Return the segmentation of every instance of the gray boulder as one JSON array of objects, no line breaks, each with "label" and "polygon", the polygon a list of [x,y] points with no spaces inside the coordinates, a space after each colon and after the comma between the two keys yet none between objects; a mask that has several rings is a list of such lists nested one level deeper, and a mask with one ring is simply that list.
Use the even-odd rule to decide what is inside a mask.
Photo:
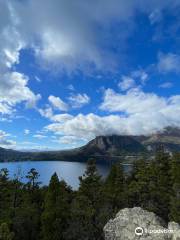
[{"label": "gray boulder", "polygon": [[104,230],[105,240],[135,240],[139,239],[142,240],[180,240],[180,225],[176,223],[171,222],[166,226],[165,222],[160,218],[153,213],[145,210],[139,207],[135,207],[133,208],[126,208],[119,211],[114,219],[112,219],[105,225]]}]

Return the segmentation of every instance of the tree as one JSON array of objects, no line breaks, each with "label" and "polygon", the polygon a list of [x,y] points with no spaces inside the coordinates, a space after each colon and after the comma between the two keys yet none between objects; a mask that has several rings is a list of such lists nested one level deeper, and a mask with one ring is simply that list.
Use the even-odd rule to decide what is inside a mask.
[{"label": "tree", "polygon": [[10,232],[8,225],[6,223],[2,223],[0,226],[0,240],[13,240],[14,236],[14,233],[12,232]]},{"label": "tree", "polygon": [[154,166],[156,177],[157,182],[156,183],[156,188],[154,192],[154,205],[155,207],[154,212],[161,217],[166,221],[168,221],[170,209],[170,200],[172,193],[172,185],[170,169],[171,169],[171,160],[170,155],[166,152],[165,151],[163,147],[161,147],[157,153],[156,156]]},{"label": "tree", "polygon": [[172,188],[173,192],[171,197],[170,208],[170,219],[174,221],[179,223],[180,225],[180,154],[174,154],[171,164],[171,172]]},{"label": "tree", "polygon": [[104,187],[105,200],[107,205],[107,209],[111,209],[111,213],[109,213],[109,218],[115,213],[126,205],[124,204],[127,203],[126,194],[126,183],[124,174],[122,166],[120,163],[117,163],[112,165],[110,172],[105,182]]},{"label": "tree", "polygon": [[10,214],[11,196],[11,182],[9,180],[9,171],[5,168],[4,168],[0,170],[0,223],[5,222],[7,222],[9,219]]},{"label": "tree", "polygon": [[0,181],[2,182],[6,182],[8,179],[9,172],[7,168],[2,168],[0,171]]},{"label": "tree", "polygon": [[28,185],[30,188],[30,189],[34,190],[35,188],[39,186],[40,182],[37,181],[37,179],[38,179],[40,175],[39,174],[36,170],[37,169],[33,168],[27,173],[29,174],[25,177],[29,180]]},{"label": "tree", "polygon": [[[39,186],[39,184],[38,180],[39,174],[35,169],[31,169],[28,173],[27,177],[29,181],[28,182],[27,184],[19,185],[17,181],[18,180],[12,181],[15,185],[15,190],[13,187],[12,192],[13,194],[12,203],[15,203],[15,214],[11,217],[13,221],[12,220],[13,227],[15,234],[15,239],[28,240],[39,240],[40,228],[41,211],[42,205],[42,192]],[[17,195],[21,199],[17,202]],[[20,202],[20,204],[16,204],[19,202]]]},{"label": "tree", "polygon": [[54,174],[51,178],[49,186],[47,192],[46,197],[45,195],[44,210],[42,216],[42,236],[44,240],[66,240],[65,235],[67,231],[69,219],[70,217],[70,198],[71,190],[64,181],[59,181],[58,177],[56,173],[54,173]]},{"label": "tree", "polygon": [[102,192],[102,182],[101,177],[98,173],[95,162],[94,160],[88,160],[87,167],[84,175],[79,178],[80,182],[80,186],[72,205],[72,218],[73,222],[71,226],[70,235],[69,233],[70,239],[76,240],[75,239],[83,240],[85,239],[90,240],[94,240],[103,239],[103,233],[102,228],[103,230],[104,223],[103,219],[104,219],[102,208],[103,197]]},{"label": "tree", "polygon": [[145,209],[152,211],[161,217],[166,221],[168,221],[170,202],[170,197],[172,193],[172,187],[170,173],[170,156],[161,147],[158,151],[154,160],[149,161],[141,160],[135,163],[134,169],[129,186],[128,191],[130,207],[135,206],[140,206]]},{"label": "tree", "polygon": [[129,207],[140,206],[147,209],[148,208],[150,204],[150,200],[149,183],[151,177],[150,174],[149,168],[146,161],[143,159],[141,159],[134,162],[133,170],[128,180],[128,203]]}]

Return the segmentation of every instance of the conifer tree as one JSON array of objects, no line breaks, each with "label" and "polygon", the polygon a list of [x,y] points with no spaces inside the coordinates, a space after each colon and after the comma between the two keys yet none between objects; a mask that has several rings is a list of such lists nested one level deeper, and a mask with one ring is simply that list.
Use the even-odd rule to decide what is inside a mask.
[{"label": "conifer tree", "polygon": [[154,165],[154,175],[153,177],[157,179],[156,185],[156,189],[155,187],[154,192],[151,188],[150,191],[151,192],[153,197],[154,197],[154,205],[155,207],[154,212],[161,217],[166,221],[168,221],[170,209],[170,200],[172,193],[172,186],[170,168],[171,170],[171,160],[169,154],[165,151],[163,147],[161,147],[157,152]]},{"label": "conifer tree", "polygon": [[42,216],[42,236],[43,240],[65,240],[65,236],[67,231],[68,226],[68,222],[70,215],[70,198],[71,190],[64,181],[59,181],[57,174],[55,173],[51,178],[49,186],[47,192],[46,197],[45,195],[44,210]]},{"label": "conifer tree", "polygon": [[103,239],[103,232],[102,230],[104,225],[102,213],[103,213],[102,208],[103,197],[102,194],[102,182],[101,177],[98,173],[95,162],[94,160],[88,160],[87,167],[85,173],[82,177],[79,178],[80,182],[79,191],[78,189],[77,195],[72,205],[72,215],[73,223],[71,226],[71,230],[70,239],[76,239],[83,240],[85,239],[90,240],[94,240]]},{"label": "conifer tree", "polygon": [[150,175],[149,177],[148,167],[146,161],[143,159],[139,160],[137,160],[134,164],[133,169],[131,175],[128,180],[128,203],[129,207],[139,206],[145,208],[147,208],[149,200],[149,188],[148,190],[149,185],[149,181]]},{"label": "conifer tree", "polygon": [[[16,205],[15,213],[13,216],[12,220],[13,227],[15,234],[19,239],[24,240],[39,240],[40,226],[41,212],[42,198],[41,191],[38,180],[39,174],[34,168],[29,171],[27,176],[25,177],[29,180],[28,181],[25,185],[24,183],[23,186],[19,185],[20,188],[21,186],[21,200],[20,198],[21,204],[17,206]],[[14,201],[14,194],[13,192],[12,205]],[[17,184],[16,182],[13,184]]]},{"label": "conifer tree", "polygon": [[107,204],[109,211],[111,208],[111,215],[119,210],[124,207],[127,199],[126,198],[126,187],[125,178],[122,165],[119,163],[117,163],[112,165],[109,175],[108,175],[104,185],[104,188],[105,200]]},{"label": "conifer tree", "polygon": [[0,223],[3,222],[7,222],[9,219],[10,212],[11,200],[11,182],[9,180],[9,173],[8,169],[4,168],[0,170]]},{"label": "conifer tree", "polygon": [[171,198],[170,209],[170,219],[180,224],[180,154],[174,154],[171,164],[171,170],[172,190],[173,190]]},{"label": "conifer tree", "polygon": [[14,233],[12,232],[10,232],[8,225],[6,223],[2,223],[0,226],[0,240],[13,240],[14,238]]}]

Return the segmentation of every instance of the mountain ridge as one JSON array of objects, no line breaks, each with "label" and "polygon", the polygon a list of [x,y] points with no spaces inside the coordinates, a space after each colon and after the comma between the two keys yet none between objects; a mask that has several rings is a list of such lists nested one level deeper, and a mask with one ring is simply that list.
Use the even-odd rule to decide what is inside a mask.
[{"label": "mountain ridge", "polygon": [[170,152],[180,151],[180,128],[172,128],[168,127],[163,131],[152,134],[148,136],[114,135],[104,136],[98,136],[85,145],[81,147],[70,150],[52,151],[48,151],[26,152],[9,149],[0,148],[0,162],[17,161],[34,161],[43,160],[72,161],[80,161],[84,162],[93,157],[99,159],[103,160],[108,159],[124,158],[142,155],[153,155],[155,151],[159,145],[163,145],[166,151]]}]

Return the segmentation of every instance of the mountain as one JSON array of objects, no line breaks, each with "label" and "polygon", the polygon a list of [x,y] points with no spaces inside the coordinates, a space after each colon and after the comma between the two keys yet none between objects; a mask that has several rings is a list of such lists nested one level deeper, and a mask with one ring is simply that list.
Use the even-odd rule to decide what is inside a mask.
[{"label": "mountain", "polygon": [[150,155],[152,156],[159,145],[163,145],[168,152],[180,151],[180,128],[175,128],[169,127],[160,132],[155,133],[148,136],[120,136],[116,135],[108,136],[99,136],[92,140],[86,145],[76,149],[60,151],[28,152],[17,151],[8,149],[0,148],[0,162],[13,161],[24,161],[28,160],[35,161],[45,160],[70,161],[77,161],[84,162],[93,157],[100,161],[121,159],[122,160],[128,161],[128,159],[135,158],[141,155]]},{"label": "mountain", "polygon": [[123,136],[114,135],[110,136],[99,136],[97,137],[93,140],[88,143],[88,144],[81,148],[81,151],[83,151],[87,153],[89,155],[97,155],[95,156],[102,155],[113,156],[126,155],[131,154],[131,155],[140,153],[141,152],[146,152],[146,148],[139,142],[137,140],[130,136]]},{"label": "mountain", "polygon": [[151,151],[155,151],[158,145],[163,145],[166,150],[170,152],[178,151],[179,153],[180,149],[180,128],[170,127],[168,127],[164,129],[164,130],[156,132],[155,134],[152,134],[148,136],[139,136],[135,137],[136,140],[140,142],[143,146],[145,146],[147,150]]}]

